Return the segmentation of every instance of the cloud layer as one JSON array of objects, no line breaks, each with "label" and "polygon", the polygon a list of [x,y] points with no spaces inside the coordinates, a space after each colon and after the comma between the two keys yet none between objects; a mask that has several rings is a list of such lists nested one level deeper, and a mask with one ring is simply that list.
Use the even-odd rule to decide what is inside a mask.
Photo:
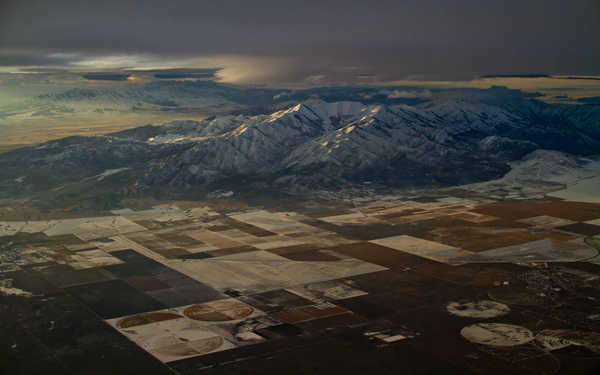
[{"label": "cloud layer", "polygon": [[56,66],[102,68],[131,67],[185,67],[177,62],[195,63],[192,67],[223,67],[222,75],[228,75],[231,81],[273,80],[297,82],[318,80],[324,82],[350,80],[354,82],[403,79],[414,74],[441,79],[463,79],[473,75],[525,73],[596,73],[600,64],[600,48],[596,40],[600,32],[600,3],[595,0],[540,0],[495,2],[475,0],[452,2],[443,0],[367,1],[331,0],[327,1],[235,0],[209,1],[175,0],[105,0],[101,2],[85,0],[3,0],[0,6],[0,66]]}]

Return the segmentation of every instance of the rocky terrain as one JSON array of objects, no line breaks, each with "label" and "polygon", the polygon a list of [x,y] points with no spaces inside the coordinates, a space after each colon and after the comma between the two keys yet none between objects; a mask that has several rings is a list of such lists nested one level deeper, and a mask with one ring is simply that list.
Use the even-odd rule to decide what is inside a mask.
[{"label": "rocky terrain", "polygon": [[53,189],[59,191],[75,184],[81,189],[103,189],[119,195],[140,194],[152,191],[187,191],[208,192],[220,189],[236,191],[263,191],[271,189],[295,192],[323,189],[337,189],[364,184],[404,188],[449,186],[498,179],[510,171],[510,164],[537,150],[554,150],[577,156],[597,155],[600,150],[600,106],[547,104],[527,97],[501,98],[489,90],[480,95],[439,97],[431,101],[410,106],[405,104],[389,105],[343,101],[330,103],[319,100],[308,100],[272,113],[256,115],[231,115],[212,117],[202,121],[177,121],[157,126],[145,126],[104,136],[70,137],[16,150],[0,155],[0,186],[5,198]]}]

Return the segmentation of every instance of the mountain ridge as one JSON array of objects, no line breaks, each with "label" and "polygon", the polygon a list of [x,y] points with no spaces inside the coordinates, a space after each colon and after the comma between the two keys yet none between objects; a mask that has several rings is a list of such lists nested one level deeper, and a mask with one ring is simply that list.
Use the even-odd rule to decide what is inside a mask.
[{"label": "mountain ridge", "polygon": [[[156,126],[151,125],[96,137],[70,137],[0,155],[0,180],[4,191],[15,193],[19,191],[32,192],[59,186],[114,169],[129,168],[115,177],[118,183],[110,189],[123,194],[137,194],[155,190],[209,190],[218,188],[258,190],[272,188],[294,191],[301,189],[337,189],[368,182],[394,187],[445,186],[479,182],[499,178],[510,170],[509,164],[536,150],[544,149],[583,155],[600,154],[600,109],[596,106],[570,106],[545,104],[532,99],[517,99],[497,104],[487,98],[474,100],[450,98],[415,106],[366,104],[351,101],[329,102],[310,100],[270,113],[255,115],[230,115],[214,117],[200,121],[182,120]],[[35,177],[19,179],[26,171]]]}]

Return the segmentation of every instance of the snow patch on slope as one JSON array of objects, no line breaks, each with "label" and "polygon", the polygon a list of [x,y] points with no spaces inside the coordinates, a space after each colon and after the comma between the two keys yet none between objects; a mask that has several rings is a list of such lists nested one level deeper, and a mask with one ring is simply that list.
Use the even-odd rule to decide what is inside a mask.
[{"label": "snow patch on slope", "polygon": [[98,181],[102,181],[103,180],[107,177],[121,172],[127,170],[131,169],[129,168],[120,168],[116,169],[109,169],[98,175],[94,176]]},{"label": "snow patch on slope", "polygon": [[503,178],[485,182],[461,186],[469,190],[501,195],[502,197],[515,199],[522,198],[540,197],[546,195],[571,200],[594,202],[600,201],[598,193],[600,189],[600,160],[587,158],[581,158],[568,154],[556,151],[542,150],[537,150],[528,154],[520,160],[510,163],[511,169]]},{"label": "snow patch on slope", "polygon": [[11,279],[3,279],[5,280],[0,280],[0,293],[6,295],[10,295],[27,297],[31,297],[33,294],[29,292],[22,289],[18,288],[13,285],[13,280]]},{"label": "snow patch on slope", "polygon": [[502,179],[506,181],[514,183],[520,181],[534,180],[555,182],[562,184],[566,184],[592,177],[600,173],[600,163],[594,161],[586,158],[577,158],[571,155],[555,151],[541,150],[537,150],[525,156],[522,160],[511,163],[512,170]]}]

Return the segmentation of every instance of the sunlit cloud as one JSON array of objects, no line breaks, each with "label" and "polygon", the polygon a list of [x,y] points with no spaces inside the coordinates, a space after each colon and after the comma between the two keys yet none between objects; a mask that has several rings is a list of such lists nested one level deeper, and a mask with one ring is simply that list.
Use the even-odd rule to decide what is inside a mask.
[{"label": "sunlit cloud", "polygon": [[132,73],[152,70],[171,69],[212,69],[211,73],[204,78],[224,83],[296,88],[329,85],[370,85],[416,87],[420,90],[390,90],[382,93],[390,98],[409,98],[428,97],[428,89],[457,88],[478,88],[485,89],[495,86],[503,86],[528,92],[543,94],[546,100],[566,101],[587,97],[600,96],[600,81],[597,76],[589,79],[583,76],[577,76],[545,75],[526,77],[502,76],[484,76],[478,77],[474,74],[461,78],[450,79],[443,76],[421,73],[415,73],[400,75],[401,79],[394,79],[394,75],[364,61],[359,64],[332,59],[317,61],[296,56],[257,56],[226,54],[204,55],[179,54],[165,55],[147,53],[93,54],[69,51],[46,51],[9,50],[0,52],[0,72],[44,73],[54,69],[82,74],[86,72],[123,72],[130,74],[129,83],[143,83],[156,77],[148,74],[137,75]]},{"label": "sunlit cloud", "polygon": [[572,99],[576,99],[586,97],[600,96],[600,76],[586,76],[592,79],[585,79],[585,76],[577,77],[579,79],[571,79],[572,75],[567,76],[555,75],[555,76],[532,78],[505,77],[483,78],[477,78],[470,80],[448,81],[408,80],[402,80],[387,82],[385,84],[393,85],[432,88],[475,88],[486,89],[496,86],[504,86],[508,88],[521,90],[527,92],[543,94],[547,99],[551,99],[555,97],[566,96]]},{"label": "sunlit cloud", "polygon": [[77,68],[104,69],[116,69],[132,67],[136,67],[150,63],[149,60],[146,56],[132,55],[114,55],[112,56],[102,56],[85,58],[74,63],[73,66]]}]

